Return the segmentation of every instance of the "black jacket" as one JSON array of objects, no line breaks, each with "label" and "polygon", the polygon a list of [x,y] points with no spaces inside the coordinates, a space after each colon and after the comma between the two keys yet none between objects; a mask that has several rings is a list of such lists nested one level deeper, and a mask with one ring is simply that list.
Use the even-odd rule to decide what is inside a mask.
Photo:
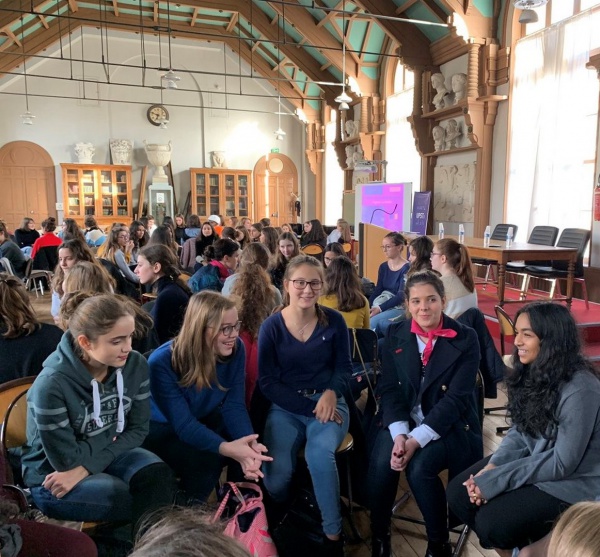
[{"label": "black jacket", "polygon": [[503,380],[506,373],[506,368],[501,357],[496,348],[492,337],[485,323],[485,315],[477,308],[470,308],[458,317],[457,321],[475,330],[477,335],[481,354],[481,359],[479,365],[484,384],[484,398],[497,399],[497,383]]},{"label": "black jacket", "polygon": [[[416,403],[421,392],[421,406],[425,424],[439,434],[442,439],[456,447],[458,458],[468,464],[473,462],[482,455],[482,436],[477,405],[476,380],[480,358],[479,345],[475,332],[444,315],[443,327],[455,330],[459,334],[454,338],[438,337],[428,364],[423,368],[417,344],[416,335],[410,332],[412,319],[404,320],[394,324],[388,329],[382,352],[381,405],[383,412],[383,424],[385,428],[396,421],[408,421],[414,427],[410,414]],[[422,370],[426,373],[421,384]]]}]

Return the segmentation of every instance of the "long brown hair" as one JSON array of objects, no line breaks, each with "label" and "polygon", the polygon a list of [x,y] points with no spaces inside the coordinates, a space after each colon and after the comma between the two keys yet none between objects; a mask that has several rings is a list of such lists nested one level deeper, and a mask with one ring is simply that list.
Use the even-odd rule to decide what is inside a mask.
[{"label": "long brown hair", "polygon": [[274,227],[268,226],[264,226],[261,232],[263,234],[265,239],[264,244],[267,248],[272,256],[275,256],[278,250],[278,234]]},{"label": "long brown hair", "polygon": [[449,265],[454,271],[465,287],[470,292],[474,292],[475,288],[474,279],[472,268],[472,263],[467,249],[463,244],[459,244],[456,240],[449,238],[445,238],[437,241],[436,246],[442,256],[444,255]]},{"label": "long brown hair", "polygon": [[192,294],[185,281],[180,278],[181,272],[178,260],[173,250],[163,244],[149,244],[140,251],[139,256],[143,257],[152,265],[159,263],[163,274],[189,294]]},{"label": "long brown hair", "polygon": [[[216,372],[217,355],[214,349],[214,342],[219,333],[225,312],[236,307],[235,302],[213,291],[203,291],[193,295],[190,299],[180,331],[173,341],[171,362],[174,372],[180,379],[180,386],[187,387],[194,385],[197,389],[210,388],[218,384]],[[208,330],[212,331],[210,335],[206,335]]]},{"label": "long brown hair", "polygon": [[[80,239],[75,238],[64,241],[58,248],[57,253],[60,254],[60,249],[66,249],[70,250],[77,263],[82,261],[95,262],[95,256],[85,242],[82,242]],[[52,289],[61,296],[64,294],[62,286],[65,278],[65,274],[63,268],[58,264],[55,269],[51,285]]]},{"label": "long brown hair", "polygon": [[122,251],[128,263],[128,256],[118,243],[118,237],[121,232],[125,232],[129,235],[129,227],[122,225],[117,225],[112,228],[105,243],[106,247],[103,257],[108,260],[115,264],[116,264],[115,256],[115,252],[119,250]]},{"label": "long brown hair", "polygon": [[[278,236],[277,246],[277,250],[275,260],[275,268],[279,268],[284,269],[287,267],[288,261],[295,257],[300,255],[300,246],[297,238],[294,233],[288,232],[283,232]],[[293,243],[294,247],[294,251],[292,255],[289,259],[286,259],[279,248],[279,243],[284,240],[289,241]]]},{"label": "long brown hair", "polygon": [[30,301],[29,296],[21,280],[13,276],[6,273],[0,273],[0,326],[7,329],[2,336],[11,339],[30,334],[40,327],[40,323],[37,318]]},{"label": "long brown hair", "polygon": [[325,283],[324,295],[335,295],[337,298],[337,309],[342,312],[348,312],[365,307],[367,301],[362,292],[361,283],[353,263],[346,257],[336,257],[325,270]]},{"label": "long brown hair", "polygon": [[257,338],[259,329],[262,323],[268,316],[275,302],[275,296],[271,283],[271,279],[266,270],[269,266],[270,258],[266,245],[260,243],[252,243],[243,250],[240,260],[240,268],[238,272],[239,277],[235,281],[232,292],[238,301],[239,318],[243,325],[243,329],[247,331],[253,338]]}]

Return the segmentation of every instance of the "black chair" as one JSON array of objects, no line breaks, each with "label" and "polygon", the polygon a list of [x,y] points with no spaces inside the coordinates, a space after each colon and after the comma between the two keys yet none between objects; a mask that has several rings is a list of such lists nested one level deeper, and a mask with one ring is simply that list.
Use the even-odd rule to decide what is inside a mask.
[{"label": "black chair", "polygon": [[[527,242],[533,244],[547,246],[554,246],[558,236],[559,228],[552,226],[534,226]],[[512,273],[522,276],[521,285],[521,291],[520,295],[521,299],[525,298],[526,292],[523,288],[525,284],[527,276],[524,270],[526,266],[536,265],[539,266],[551,266],[551,261],[517,261],[506,264],[506,271]]]},{"label": "black chair", "polygon": [[377,333],[371,329],[351,328],[349,330],[351,355],[353,366],[353,373],[350,382],[350,387],[354,400],[358,399],[361,393],[365,388],[369,388],[372,394],[374,382],[378,372],[378,342]]},{"label": "black chair", "polygon": [[[577,249],[577,256],[574,273],[574,282],[581,283],[586,308],[589,309],[589,303],[584,275],[583,256],[590,239],[591,233],[589,230],[573,228],[566,228],[562,232],[556,246],[557,247]],[[531,265],[525,267],[524,272],[527,273],[526,283],[523,288],[526,295],[529,290],[529,283],[531,277],[547,280],[552,282],[548,297],[553,300],[557,288],[560,296],[560,287],[557,282],[560,280],[567,280],[568,272],[568,262],[563,260],[553,260],[550,266],[543,266]]]},{"label": "black chair", "polygon": [[33,259],[33,270],[41,270],[53,273],[58,264],[58,246],[46,246],[39,249]]},{"label": "black chair", "polygon": [[[516,238],[518,227],[517,225],[505,223],[496,225],[490,237],[490,242],[505,242],[507,233],[509,228],[513,227],[513,240]],[[482,266],[486,267],[486,273],[483,282],[486,283],[489,281],[490,273],[493,274],[493,268],[497,265],[498,261],[493,259],[483,258],[471,258],[472,264],[475,266]],[[496,280],[494,276],[492,280]]]}]

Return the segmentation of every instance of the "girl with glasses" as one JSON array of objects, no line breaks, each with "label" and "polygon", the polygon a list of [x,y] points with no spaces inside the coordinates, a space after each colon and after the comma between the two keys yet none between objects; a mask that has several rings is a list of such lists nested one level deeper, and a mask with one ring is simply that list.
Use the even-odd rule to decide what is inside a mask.
[{"label": "girl with glasses", "polygon": [[139,278],[133,272],[129,266],[131,259],[133,249],[135,244],[130,237],[129,229],[125,226],[116,226],[112,228],[106,243],[107,248],[102,258],[117,266],[127,280],[135,284],[139,284]]},{"label": "girl with glasses", "polygon": [[261,392],[271,403],[267,418],[264,437],[273,460],[265,465],[265,486],[277,506],[284,507],[290,500],[290,487],[298,451],[303,447],[321,515],[325,542],[334,556],[343,556],[342,525],[338,472],[335,461],[335,452],[349,429],[348,407],[343,397],[351,372],[351,365],[348,330],[342,316],[337,311],[317,305],[324,281],[322,265],[311,256],[301,255],[289,261],[284,278],[284,308],[267,319],[262,325],[259,335],[259,384]]},{"label": "girl with glasses", "polygon": [[370,307],[371,329],[375,330],[380,337],[384,336],[385,332],[394,320],[404,315],[403,305],[404,301],[404,287],[406,278],[410,265],[408,261],[404,258],[403,251],[407,243],[403,235],[396,232],[390,232],[383,239],[381,248],[387,260],[382,263],[379,268],[376,286],[369,299]]},{"label": "girl with glasses", "polygon": [[149,433],[144,446],[158,455],[176,472],[188,502],[204,502],[215,486],[225,465],[229,464],[229,473],[234,474],[240,469],[246,479],[257,480],[262,477],[261,464],[271,459],[263,454],[267,451],[254,434],[244,401],[244,373],[245,351],[239,336],[240,324],[234,301],[214,292],[202,292],[191,297],[179,335],[153,352],[149,359],[152,414]]}]

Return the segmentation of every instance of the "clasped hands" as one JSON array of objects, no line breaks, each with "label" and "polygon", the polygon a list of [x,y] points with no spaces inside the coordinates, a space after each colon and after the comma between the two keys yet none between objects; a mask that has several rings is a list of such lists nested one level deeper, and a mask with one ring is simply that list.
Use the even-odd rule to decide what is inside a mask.
[{"label": "clasped hands", "polygon": [[464,482],[463,484],[466,488],[470,499],[473,504],[480,506],[487,503],[487,501],[478,487],[475,482],[474,479],[482,474],[488,470],[495,468],[495,464],[489,463],[475,475],[470,475],[469,479]]},{"label": "clasped hands", "polygon": [[416,439],[410,438],[403,434],[400,434],[395,437],[390,463],[391,469],[400,472],[405,470],[416,451],[420,446]]},{"label": "clasped hands", "polygon": [[257,441],[258,435],[252,434],[230,442],[221,443],[219,449],[219,453],[224,456],[232,458],[240,463],[245,478],[249,480],[258,481],[258,479],[265,476],[260,469],[262,462],[269,461],[273,461],[272,457],[266,455],[267,447]]}]

